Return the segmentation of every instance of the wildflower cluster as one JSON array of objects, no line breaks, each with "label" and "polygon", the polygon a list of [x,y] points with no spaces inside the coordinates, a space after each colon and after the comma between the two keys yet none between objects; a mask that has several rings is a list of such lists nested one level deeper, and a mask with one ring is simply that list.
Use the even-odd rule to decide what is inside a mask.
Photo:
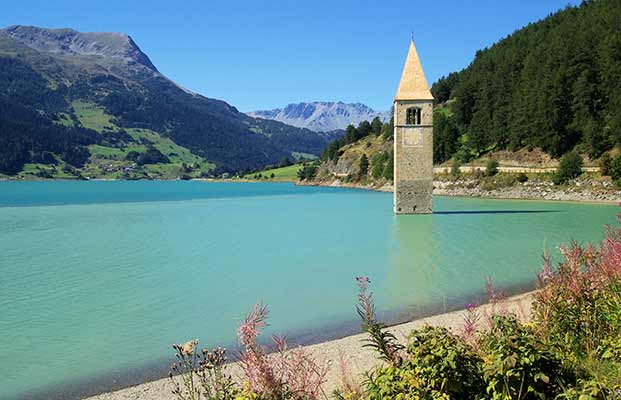
[{"label": "wildflower cluster", "polygon": [[394,335],[384,329],[385,325],[377,321],[375,311],[372,293],[367,290],[371,280],[367,277],[356,277],[359,287],[357,312],[362,321],[362,330],[370,335],[364,347],[369,347],[377,351],[382,359],[391,363],[396,366],[400,365],[402,361],[401,351],[405,348],[398,341]]},{"label": "wildflower cluster", "polygon": [[[603,241],[599,246],[572,244],[561,249],[564,260],[555,268],[548,253],[544,254],[543,269],[538,275],[540,289],[535,296],[532,321],[525,324],[507,310],[504,293],[495,289],[490,278],[485,282],[489,306],[482,312],[477,304],[469,304],[466,308],[461,338],[443,328],[429,327],[415,330],[410,334],[406,351],[376,320],[372,297],[368,291],[369,279],[359,277],[358,313],[363,321],[363,329],[369,333],[369,341],[389,366],[382,366],[370,372],[363,397],[370,400],[409,399],[595,399],[621,399],[621,292],[621,229],[608,227]],[[480,319],[488,321],[481,326]]]},{"label": "wildflower cluster", "polygon": [[275,336],[271,338],[277,350],[272,354],[267,354],[266,350],[257,343],[257,339],[265,323],[268,313],[266,306],[257,303],[238,329],[238,339],[243,348],[240,357],[240,363],[245,375],[245,384],[251,392],[263,399],[317,400],[322,393],[321,388],[328,370],[327,365],[321,365],[317,362],[301,347],[288,349],[285,338]]},{"label": "wildflower cluster", "polygon": [[181,400],[233,400],[238,393],[231,377],[225,372],[226,354],[225,348],[216,348],[211,351],[207,349],[197,350],[198,340],[192,340],[180,345],[174,344],[173,348],[176,352],[177,361],[172,364],[169,377],[173,385],[173,393]]},{"label": "wildflower cluster", "polygon": [[197,351],[198,340],[193,340],[181,345],[173,345],[178,361],[172,364],[169,376],[173,384],[173,394],[180,400],[247,400],[251,399],[272,400],[317,400],[322,396],[321,388],[328,370],[328,366],[319,364],[301,347],[289,349],[284,337],[271,337],[277,351],[271,354],[256,341],[260,333],[266,325],[268,313],[267,307],[261,304],[256,304],[240,325],[237,332],[238,340],[242,349],[239,354],[239,362],[244,374],[240,382],[236,382],[226,371],[226,350],[221,348]]}]

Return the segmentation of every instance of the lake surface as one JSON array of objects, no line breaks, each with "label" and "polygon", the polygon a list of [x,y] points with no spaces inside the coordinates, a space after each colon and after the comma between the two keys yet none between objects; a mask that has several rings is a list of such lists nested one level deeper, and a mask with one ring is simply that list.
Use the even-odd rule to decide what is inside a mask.
[{"label": "lake surface", "polygon": [[513,292],[532,288],[544,248],[552,250],[571,239],[594,242],[602,238],[604,224],[614,224],[617,206],[573,203],[490,200],[435,197],[433,216],[393,216],[391,194],[349,189],[299,187],[289,184],[251,183],[141,182],[0,182],[0,390],[2,399],[70,398],[164,375],[174,356],[170,345],[198,337],[202,345],[231,345],[235,339],[235,327],[256,301],[263,300],[270,308],[269,332],[287,334],[297,342],[315,341],[359,330],[354,309],[356,292],[355,275],[370,276],[380,315],[391,323],[447,309],[459,308],[482,295],[486,276],[491,276],[497,286]]}]

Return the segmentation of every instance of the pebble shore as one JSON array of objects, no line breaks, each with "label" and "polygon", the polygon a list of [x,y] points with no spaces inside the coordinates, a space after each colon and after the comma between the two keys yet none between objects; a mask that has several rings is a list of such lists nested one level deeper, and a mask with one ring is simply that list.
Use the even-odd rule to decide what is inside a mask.
[{"label": "pebble shore", "polygon": [[[376,354],[363,346],[366,334],[358,334],[303,347],[315,360],[330,365],[323,390],[328,399],[333,391],[341,386],[343,372],[339,365],[341,358],[345,361],[347,368],[345,372],[349,379],[360,381],[364,372],[380,365]],[[158,380],[119,390],[90,397],[86,400],[176,400],[172,393],[172,388],[169,378]],[[442,326],[450,329],[458,335],[461,331],[466,311],[461,310],[428,317],[393,326],[389,329],[404,344],[409,331],[428,325],[433,326]],[[534,291],[511,297],[495,307],[504,311],[513,313],[523,320],[529,320],[531,313],[531,307]],[[235,377],[240,375],[240,368],[235,364],[230,364],[229,371]],[[492,313],[491,305],[482,305],[480,311],[482,315],[488,315]]]}]

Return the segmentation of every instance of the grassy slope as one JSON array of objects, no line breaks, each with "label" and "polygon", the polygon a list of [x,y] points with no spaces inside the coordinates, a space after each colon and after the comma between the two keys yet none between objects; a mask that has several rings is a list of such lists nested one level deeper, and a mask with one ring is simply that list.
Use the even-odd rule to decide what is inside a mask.
[{"label": "grassy slope", "polygon": [[[268,177],[269,180],[278,181],[298,181],[297,172],[302,168],[302,164],[295,164],[290,166],[278,168],[271,169],[260,172],[263,178]],[[251,173],[243,177],[246,179],[253,179],[257,173]],[[274,174],[274,178],[270,178],[272,173]]]},{"label": "grassy slope", "polygon": [[[129,174],[129,177],[141,178],[149,176],[164,179],[173,179],[183,175],[197,177],[212,170],[215,165],[192,153],[187,148],[177,145],[170,139],[148,129],[128,128],[124,130],[137,142],[148,140],[156,148],[170,159],[170,164],[149,164]],[[143,154],[147,148],[146,144],[131,143],[121,148],[95,145],[88,146],[91,155],[86,165],[79,171],[83,176],[95,178],[114,179],[121,178],[123,168],[132,166],[132,162],[125,160],[127,153],[134,151]],[[72,105],[74,113],[82,126],[99,132],[108,131],[118,131],[122,129],[114,123],[113,117],[105,113],[103,108],[94,104],[82,101],[74,101]],[[53,166],[38,164],[26,164],[18,176],[24,178],[40,177],[44,175],[58,179],[74,179],[77,175],[63,171],[65,165],[59,158],[59,166]],[[70,127],[74,124],[70,116],[66,114],[57,122]],[[193,167],[189,171],[182,168],[183,163]]]}]

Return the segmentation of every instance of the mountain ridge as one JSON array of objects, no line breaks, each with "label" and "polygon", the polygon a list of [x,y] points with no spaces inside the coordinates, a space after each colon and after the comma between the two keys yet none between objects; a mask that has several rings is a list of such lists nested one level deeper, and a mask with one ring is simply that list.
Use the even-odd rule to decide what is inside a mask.
[{"label": "mountain ridge", "polygon": [[319,101],[307,102],[292,103],[282,108],[278,108],[269,110],[261,110],[245,113],[254,117],[274,120],[298,127],[305,128],[320,132],[325,132],[344,129],[351,124],[356,125],[365,120],[371,121],[374,117],[379,117],[382,122],[386,122],[390,117],[390,111],[377,111],[362,103],[353,103]]},{"label": "mountain ridge", "polygon": [[[335,135],[298,128],[274,121],[249,117],[224,101],[207,97],[182,88],[160,72],[129,35],[114,33],[81,33],[72,29],[51,29],[14,25],[0,31],[0,173],[16,174],[29,163],[38,163],[43,160],[54,165],[68,165],[68,169],[81,168],[95,163],[97,157],[104,159],[114,152],[116,159],[106,159],[119,164],[117,168],[126,169],[132,162],[122,159],[125,149],[145,153],[150,147],[146,134],[160,144],[164,142],[187,149],[194,156],[222,172],[235,172],[259,167],[301,154],[318,155]],[[164,157],[146,157],[150,160],[181,160],[172,155],[179,152],[170,150],[168,155],[162,147]],[[100,151],[102,146],[113,150]]]}]

